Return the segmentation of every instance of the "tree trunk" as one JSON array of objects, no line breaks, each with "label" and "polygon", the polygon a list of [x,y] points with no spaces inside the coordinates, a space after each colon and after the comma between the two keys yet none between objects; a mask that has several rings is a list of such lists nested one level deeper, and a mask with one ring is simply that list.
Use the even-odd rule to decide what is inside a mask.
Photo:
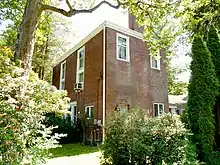
[{"label": "tree trunk", "polygon": [[42,12],[41,6],[42,0],[27,0],[25,10],[21,24],[19,29],[18,36],[16,44],[15,55],[15,59],[20,59],[22,62],[22,68],[25,70],[23,75],[26,81],[27,80],[29,79],[29,74],[31,70],[32,57],[33,55],[35,40],[35,34],[38,24],[39,19]]}]

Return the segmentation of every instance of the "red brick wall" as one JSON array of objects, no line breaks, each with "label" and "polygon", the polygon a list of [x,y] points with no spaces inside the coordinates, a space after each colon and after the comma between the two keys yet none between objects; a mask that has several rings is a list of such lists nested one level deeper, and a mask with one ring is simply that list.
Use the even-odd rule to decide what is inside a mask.
[{"label": "red brick wall", "polygon": [[[84,89],[81,94],[76,94],[74,90],[74,85],[76,81],[76,77],[77,55],[77,51],[75,52],[71,55],[66,58],[66,70],[65,89],[67,90],[68,94],[68,95],[71,99],[71,101],[77,101],[78,106],[78,111],[82,111],[79,113],[83,114],[86,110],[82,107],[84,106],[80,106],[79,107],[80,103],[84,103],[85,106],[94,106],[94,116],[96,119],[98,114],[100,120],[102,116],[102,76],[103,48],[103,33],[102,31],[99,33],[85,44],[85,57],[84,80]],[[54,85],[58,88],[59,88],[60,76],[60,64],[56,65],[53,69],[53,85]]]},{"label": "red brick wall", "polygon": [[[102,80],[103,72],[102,74],[103,68],[103,31],[102,31],[93,38],[86,44],[85,52],[86,56],[85,61],[85,65],[84,80],[85,84],[84,88],[84,92],[83,94],[85,99],[84,102],[85,106],[89,105],[93,105],[96,111],[94,115],[99,115],[98,119],[102,118]],[[98,103],[98,108],[97,106]],[[98,114],[97,112],[98,109]]]},{"label": "red brick wall", "polygon": [[121,103],[125,105],[129,104],[132,108],[137,107],[147,109],[152,109],[154,102],[164,103],[166,112],[168,109],[168,91],[167,86],[166,69],[161,59],[161,69],[160,71],[152,69],[150,66],[150,60],[149,51],[146,45],[142,40],[129,36],[130,46],[130,62],[126,62],[122,61],[116,59],[116,31],[110,28],[106,28],[107,45],[106,54],[107,65],[106,72],[106,105],[107,111],[113,110],[116,106],[116,105]]}]

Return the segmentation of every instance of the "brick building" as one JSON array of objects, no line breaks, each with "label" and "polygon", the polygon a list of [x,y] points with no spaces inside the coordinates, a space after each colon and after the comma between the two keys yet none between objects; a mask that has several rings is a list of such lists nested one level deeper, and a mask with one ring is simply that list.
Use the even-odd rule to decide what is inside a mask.
[{"label": "brick building", "polygon": [[109,22],[104,22],[59,59],[53,69],[53,78],[52,82],[58,89],[64,89],[68,91],[68,95],[71,99],[71,118],[73,122],[76,122],[77,118],[81,118],[83,114],[87,114],[87,118],[93,118],[96,125],[104,125],[108,112],[116,110],[125,111],[135,107],[151,110],[153,116],[159,115],[163,111],[168,111],[168,95],[166,71],[163,54],[160,52],[161,59],[155,59],[149,55],[149,50],[146,43],[142,41],[142,29],[137,26],[134,17],[130,15],[129,18],[129,28],[124,28]]}]

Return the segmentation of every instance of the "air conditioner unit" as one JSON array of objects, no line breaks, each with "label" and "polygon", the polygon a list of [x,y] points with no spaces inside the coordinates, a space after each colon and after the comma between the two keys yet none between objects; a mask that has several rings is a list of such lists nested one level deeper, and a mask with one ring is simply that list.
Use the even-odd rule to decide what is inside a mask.
[{"label": "air conditioner unit", "polygon": [[74,88],[75,92],[77,90],[82,90],[83,86],[83,84],[81,83],[76,83],[74,84]]}]

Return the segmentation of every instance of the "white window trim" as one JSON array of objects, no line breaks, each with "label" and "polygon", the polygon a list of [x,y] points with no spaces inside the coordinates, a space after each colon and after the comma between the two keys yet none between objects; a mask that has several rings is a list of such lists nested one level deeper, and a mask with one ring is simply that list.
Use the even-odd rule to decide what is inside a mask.
[{"label": "white window trim", "polygon": [[87,108],[89,108],[89,117],[87,116],[87,119],[91,119],[92,115],[91,110],[92,107],[94,111],[94,106],[86,106],[85,109],[85,113],[87,114]]},{"label": "white window trim", "polygon": [[[82,84],[82,88],[84,85],[84,80],[85,74],[84,69],[85,71],[84,67],[85,69],[85,46],[84,46],[78,50],[77,53],[77,61],[76,76],[76,83],[79,83],[79,74],[84,73],[83,81]],[[84,64],[82,69],[79,69],[79,65],[80,61],[79,58],[79,54],[84,48]]]},{"label": "white window trim", "polygon": [[[162,105],[163,107],[163,112],[162,113],[166,112],[164,110],[164,103],[153,103],[154,117],[155,115],[155,110],[154,105],[158,105],[158,109],[159,111],[159,105]],[[160,115],[161,115],[158,111],[158,117]]]},{"label": "white window trim", "polygon": [[[60,68],[60,82],[59,89],[61,89],[61,83],[64,82],[64,88],[65,90],[65,85],[66,71],[66,61],[65,61],[61,63]],[[65,65],[64,78],[62,78],[62,70],[64,63]]]},{"label": "white window trim", "polygon": [[[117,60],[125,61],[126,62],[130,62],[130,50],[129,37],[121,34],[117,33],[116,38],[116,48]],[[119,58],[118,49],[119,51],[118,40],[119,37],[125,38],[126,40],[126,53],[127,57],[126,60]]]}]

